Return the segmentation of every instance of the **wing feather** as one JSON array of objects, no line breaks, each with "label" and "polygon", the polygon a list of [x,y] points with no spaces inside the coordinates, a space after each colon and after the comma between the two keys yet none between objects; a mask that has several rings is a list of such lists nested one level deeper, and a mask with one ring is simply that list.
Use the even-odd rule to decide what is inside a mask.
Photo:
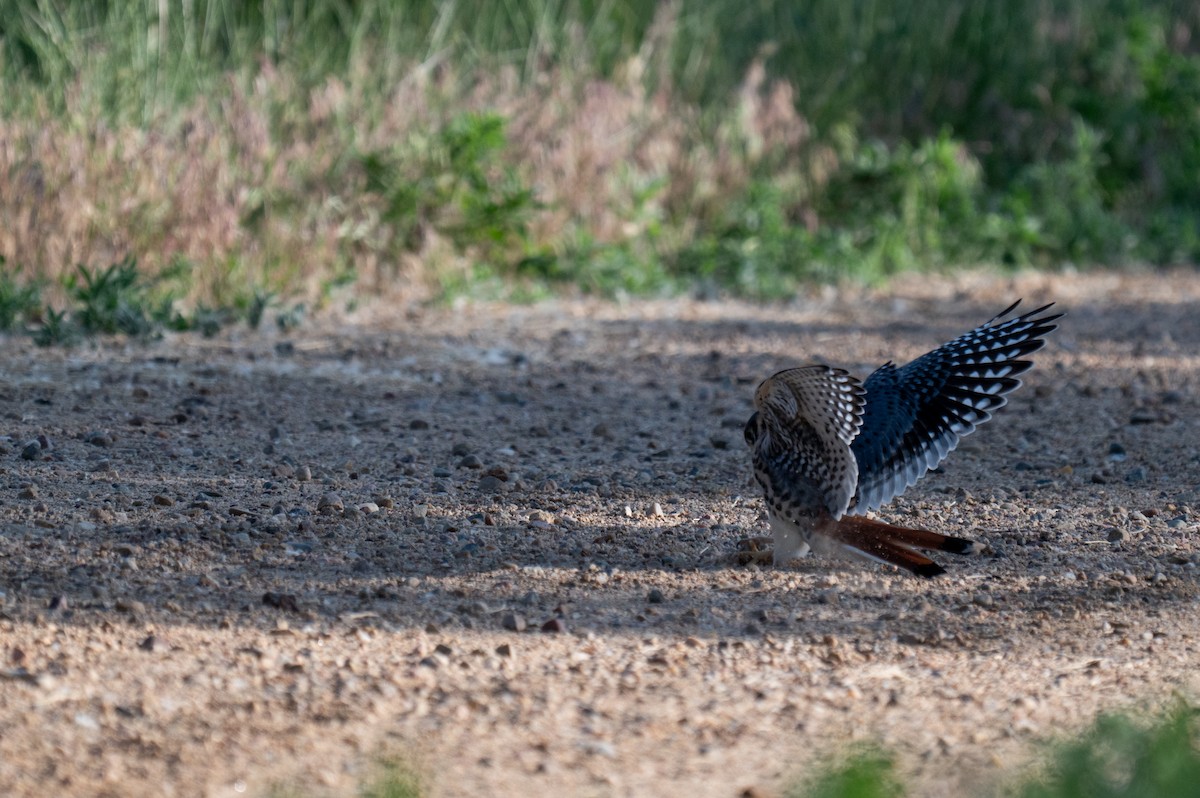
[{"label": "wing feather", "polygon": [[863,384],[866,400],[859,434],[851,446],[857,465],[858,483],[850,513],[859,514],[876,509],[907,489],[955,449],[960,439],[990,419],[993,413],[1007,402],[1006,396],[1021,385],[1020,376],[1034,365],[1022,358],[1042,348],[1061,313],[1041,315],[1052,303],[1004,321],[1019,305],[1020,299],[1004,311],[977,328],[899,368],[889,362],[871,374]]}]

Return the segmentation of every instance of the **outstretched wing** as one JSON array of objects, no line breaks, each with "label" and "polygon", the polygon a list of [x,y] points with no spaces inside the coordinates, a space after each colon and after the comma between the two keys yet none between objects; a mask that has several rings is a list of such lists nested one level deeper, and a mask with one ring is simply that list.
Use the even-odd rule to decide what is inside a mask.
[{"label": "outstretched wing", "polygon": [[1034,364],[1021,358],[1042,348],[1061,313],[1038,316],[1054,303],[1001,322],[1020,304],[1020,300],[985,324],[899,368],[888,362],[865,380],[866,402],[861,429],[851,448],[858,465],[858,486],[850,513],[859,514],[878,508],[908,488],[950,454],[961,438],[991,418],[992,412],[1006,404],[1006,396],[1022,384],[1018,377]]},{"label": "outstretched wing", "polygon": [[858,481],[858,468],[849,446],[858,433],[863,411],[863,388],[860,382],[844,370],[823,366],[810,366],[782,371],[762,382],[755,395],[756,413],[747,430],[759,479],[769,480],[768,494],[794,507],[825,506],[835,519],[845,513]]}]

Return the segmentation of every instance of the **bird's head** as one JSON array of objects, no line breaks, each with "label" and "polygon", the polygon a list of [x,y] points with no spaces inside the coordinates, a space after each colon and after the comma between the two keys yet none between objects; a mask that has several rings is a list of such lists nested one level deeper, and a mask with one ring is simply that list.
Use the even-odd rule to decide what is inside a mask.
[{"label": "bird's head", "polygon": [[761,435],[760,422],[760,413],[756,411],[747,422],[744,428],[744,436],[747,444],[752,447]]}]

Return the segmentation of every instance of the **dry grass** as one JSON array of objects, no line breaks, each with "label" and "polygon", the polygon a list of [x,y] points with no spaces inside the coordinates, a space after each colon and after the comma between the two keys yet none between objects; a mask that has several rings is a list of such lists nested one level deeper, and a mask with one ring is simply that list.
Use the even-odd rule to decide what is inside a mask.
[{"label": "dry grass", "polygon": [[814,147],[787,84],[767,80],[761,64],[755,63],[737,97],[737,111],[714,123],[672,89],[669,79],[647,80],[647,73],[665,74],[652,47],[645,47],[611,80],[600,80],[564,65],[547,69],[532,81],[522,81],[513,68],[462,76],[445,64],[417,64],[384,96],[374,89],[369,64],[307,92],[287,73],[265,64],[250,78],[229,77],[217,90],[178,113],[142,126],[106,124],[81,87],[67,118],[44,111],[0,121],[0,213],[10,222],[0,230],[0,254],[24,276],[55,284],[78,263],[101,266],[132,254],[151,275],[180,260],[191,265],[190,303],[225,305],[258,288],[316,301],[348,273],[366,294],[429,295],[448,275],[469,273],[480,253],[450,246],[434,224],[419,219],[420,236],[404,236],[385,217],[380,196],[370,190],[355,154],[386,150],[408,159],[458,114],[499,113],[507,122],[505,147],[489,170],[509,169],[534,191],[538,204],[521,243],[525,251],[558,254],[580,245],[634,245],[652,250],[676,245],[715,215],[722,200],[740,193],[758,169],[795,172],[798,186],[812,179]]}]

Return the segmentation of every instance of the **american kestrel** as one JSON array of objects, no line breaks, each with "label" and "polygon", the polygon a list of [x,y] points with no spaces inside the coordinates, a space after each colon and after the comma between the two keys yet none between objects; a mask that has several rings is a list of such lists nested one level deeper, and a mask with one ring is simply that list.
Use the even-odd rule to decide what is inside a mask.
[{"label": "american kestrel", "polygon": [[774,550],[755,552],[757,561],[770,557],[776,565],[807,554],[811,547],[825,554],[849,552],[930,577],[945,571],[917,549],[969,554],[975,549],[972,541],[923,530],[900,527],[862,517],[903,492],[939,463],[969,434],[1006,403],[1006,396],[1022,384],[1018,377],[1034,365],[1024,357],[1042,348],[1061,313],[1038,316],[1053,303],[1003,321],[1020,304],[1019,300],[990,321],[900,368],[888,361],[862,382],[842,369],[819,365],[782,370],[759,385],[754,398],[756,411],[745,425],[745,439],[751,448],[756,479],[764,489]]}]

